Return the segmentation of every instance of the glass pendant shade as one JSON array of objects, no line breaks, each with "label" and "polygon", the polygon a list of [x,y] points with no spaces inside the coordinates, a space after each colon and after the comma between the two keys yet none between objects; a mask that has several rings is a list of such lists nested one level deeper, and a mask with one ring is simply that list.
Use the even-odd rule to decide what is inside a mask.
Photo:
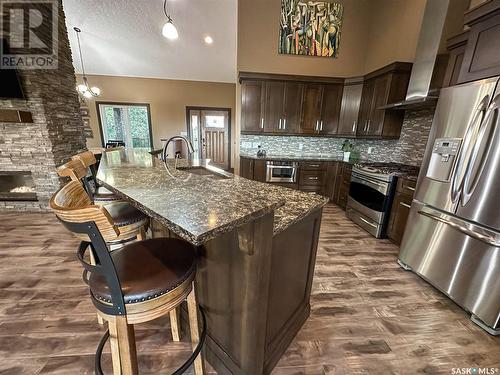
[{"label": "glass pendant shade", "polygon": [[165,24],[162,29],[162,35],[166,38],[171,40],[175,40],[178,39],[178,32],[175,26],[173,25],[172,20],[168,20]]}]

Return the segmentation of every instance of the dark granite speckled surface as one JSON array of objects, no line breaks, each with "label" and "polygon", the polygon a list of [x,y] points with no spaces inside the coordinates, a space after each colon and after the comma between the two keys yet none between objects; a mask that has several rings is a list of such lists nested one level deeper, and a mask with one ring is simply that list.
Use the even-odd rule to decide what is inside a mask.
[{"label": "dark granite speckled surface", "polygon": [[[208,166],[216,175],[208,174],[205,169],[207,161],[178,161],[177,169],[173,168],[174,159],[169,161],[170,167],[168,171],[159,160],[145,151],[114,151],[103,154],[97,177],[100,182],[109,189],[122,196],[138,208],[161,223],[181,237],[197,246],[221,234],[232,230],[270,212],[275,211],[274,233],[278,233],[327,203],[327,199],[319,195],[305,193],[241,178],[212,167]],[[181,168],[192,168],[191,173]]]}]

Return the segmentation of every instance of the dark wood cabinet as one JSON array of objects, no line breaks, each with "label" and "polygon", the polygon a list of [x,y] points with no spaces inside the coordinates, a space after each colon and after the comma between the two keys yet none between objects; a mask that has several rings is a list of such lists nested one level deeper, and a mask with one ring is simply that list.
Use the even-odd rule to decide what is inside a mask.
[{"label": "dark wood cabinet", "polygon": [[500,51],[498,47],[500,38],[500,1],[491,1],[479,7],[470,11],[465,14],[465,24],[470,27],[470,33],[467,42],[464,54],[458,81],[460,83],[467,82],[490,77],[500,75]]},{"label": "dark wood cabinet", "polygon": [[363,78],[359,78],[349,82],[346,80],[343,90],[339,123],[337,134],[338,136],[351,137],[355,137],[356,135],[357,124],[363,88]]},{"label": "dark wood cabinet", "polygon": [[323,86],[320,84],[306,84],[304,91],[304,96],[302,114],[302,118],[300,132],[304,134],[317,134],[319,130],[319,123],[321,115],[322,93]]},{"label": "dark wood cabinet", "polygon": [[323,85],[321,105],[321,114],[318,134],[327,135],[337,135],[338,131],[342,99],[343,86],[339,84],[329,84]]},{"label": "dark wood cabinet", "polygon": [[403,237],[413,198],[413,194],[415,190],[416,183],[415,179],[399,178],[397,184],[396,193],[392,205],[390,217],[387,230],[388,237],[395,243],[400,245]]},{"label": "dark wood cabinet", "polygon": [[359,114],[358,119],[357,136],[368,138],[391,139],[399,138],[404,117],[404,111],[388,109],[383,108],[386,105],[400,101],[405,98],[408,86],[412,64],[410,63],[393,63],[366,76],[366,80],[363,88]]},{"label": "dark wood cabinet", "polygon": [[264,128],[263,108],[264,90],[263,81],[244,81],[241,88],[242,92],[241,121],[241,130],[249,132],[262,132]]},{"label": "dark wood cabinet", "polygon": [[447,87],[455,85],[458,83],[459,77],[464,56],[468,38],[470,31],[468,30],[454,37],[447,40],[447,49],[449,53],[449,57],[448,61],[445,75],[443,83],[443,87]]},{"label": "dark wood cabinet", "polygon": [[348,163],[342,162],[338,162],[338,167],[335,175],[334,176],[333,190],[330,199],[335,203],[345,210],[347,203],[348,196],[351,177],[352,169],[352,165]]},{"label": "dark wood cabinet", "polygon": [[265,83],[265,94],[264,117],[264,132],[281,132],[283,125],[283,111],[285,91],[285,82],[280,82],[271,81]]},{"label": "dark wood cabinet", "polygon": [[300,132],[300,126],[302,111],[302,105],[304,88],[304,84],[296,82],[286,82],[285,85],[284,97],[283,112],[283,131],[287,133],[294,134]]},{"label": "dark wood cabinet", "polygon": [[266,161],[262,159],[256,159],[244,157],[240,157],[240,176],[249,179],[262,182],[266,182]]}]

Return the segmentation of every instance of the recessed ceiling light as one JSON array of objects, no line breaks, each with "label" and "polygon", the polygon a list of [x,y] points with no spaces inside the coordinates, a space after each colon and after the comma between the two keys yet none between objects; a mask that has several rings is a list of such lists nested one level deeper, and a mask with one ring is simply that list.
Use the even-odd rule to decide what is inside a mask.
[{"label": "recessed ceiling light", "polygon": [[213,39],[212,37],[207,35],[208,36],[205,36],[204,40],[206,44],[211,44],[213,43]]}]

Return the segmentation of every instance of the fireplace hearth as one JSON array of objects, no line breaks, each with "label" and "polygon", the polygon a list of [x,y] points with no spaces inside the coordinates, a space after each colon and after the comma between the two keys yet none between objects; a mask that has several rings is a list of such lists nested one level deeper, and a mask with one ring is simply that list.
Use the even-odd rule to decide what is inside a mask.
[{"label": "fireplace hearth", "polygon": [[0,171],[0,201],[38,201],[35,189],[35,185],[30,171]]}]

